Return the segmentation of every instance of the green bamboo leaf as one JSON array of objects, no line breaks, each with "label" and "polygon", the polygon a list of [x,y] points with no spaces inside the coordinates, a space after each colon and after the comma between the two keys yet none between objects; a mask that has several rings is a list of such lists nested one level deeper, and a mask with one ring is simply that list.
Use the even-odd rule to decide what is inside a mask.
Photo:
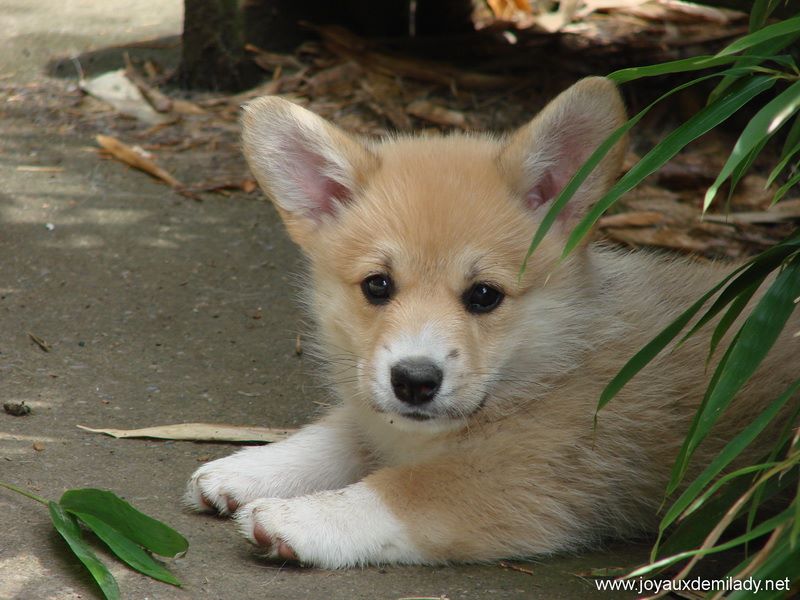
[{"label": "green bamboo leaf", "polygon": [[137,544],[103,521],[92,515],[78,512],[67,511],[76,517],[93,531],[109,548],[113,553],[132,568],[144,574],[157,580],[177,586],[181,585],[179,580],[168,570],[154,559]]},{"label": "green bamboo leaf", "polygon": [[752,33],[738,39],[720,51],[714,56],[721,57],[738,53],[757,45],[770,40],[784,36],[800,33],[800,16],[796,16],[764,27]]},{"label": "green bamboo leaf", "polygon": [[[681,344],[683,343],[716,316],[726,306],[732,302],[736,301],[740,294],[747,292],[751,286],[759,286],[768,275],[778,267],[790,256],[800,248],[800,235],[789,238],[756,256],[743,266],[744,271],[728,284],[712,305],[681,340]],[[710,355],[712,354],[719,340],[726,332],[730,324],[727,320],[733,321],[741,310],[733,311],[726,316],[717,327],[712,340]]]},{"label": "green bamboo leaf", "polygon": [[756,0],[751,8],[749,22],[749,31],[751,33],[763,27],[775,7],[770,0]]},{"label": "green bamboo leaf", "polygon": [[[524,272],[528,261],[530,257],[554,224],[558,215],[585,180],[611,148],[657,104],[677,92],[712,78],[723,76],[728,73],[734,72],[734,70],[727,70],[722,72],[700,77],[671,89],[634,116],[614,132],[599,146],[579,169],[552,203],[535,233],[522,264],[520,274]],[[750,72],[746,69],[740,69],[736,72]]]},{"label": "green bamboo leaf", "polygon": [[738,295],[734,300],[713,331],[709,345],[709,350],[706,361],[707,366],[711,360],[721,340],[736,320],[752,298],[755,293],[763,282],[763,278],[752,284]]},{"label": "green bamboo leaf", "polygon": [[80,529],[73,516],[65,512],[62,507],[50,500],[48,507],[52,522],[58,532],[67,543],[74,554],[87,568],[108,600],[119,600],[120,592],[116,580],[110,572],[94,553],[82,538]]},{"label": "green bamboo leaf", "polygon": [[[767,559],[751,576],[755,581],[764,581],[769,580],[777,582],[788,579],[791,585],[796,584],[800,578],[800,571],[796,568],[800,561],[800,547],[791,548],[788,534],[784,532]],[[760,591],[757,596],[758,600],[767,599],[782,599],[790,597],[791,591],[777,590],[769,591]],[[737,590],[725,597],[729,600],[743,600],[753,598],[752,592]]]},{"label": "green bamboo leaf", "polygon": [[735,270],[707,292],[659,333],[630,359],[606,386],[601,393],[596,409],[597,413],[643,368],[655,358],[683,329],[708,301],[713,296],[735,276],[748,266],[744,265]]},{"label": "green bamboo leaf", "polygon": [[671,495],[677,489],[681,482],[688,464],[687,454],[688,450],[686,444],[694,435],[698,428],[700,416],[707,406],[712,392],[715,388],[719,380],[725,365],[726,365],[741,334],[741,328],[734,336],[733,340],[729,343],[711,378],[704,395],[694,414],[692,421],[684,439],[684,442],[678,454],[671,470],[670,480],[667,487],[667,495]]},{"label": "green bamboo leaf", "polygon": [[800,478],[798,478],[797,491],[796,489],[794,504],[795,509],[794,520],[790,534],[790,545],[793,550],[797,547],[797,542],[800,535]]},{"label": "green bamboo leaf", "polygon": [[737,90],[723,97],[719,101],[704,108],[671,133],[648,153],[615,184],[593,207],[573,229],[564,248],[563,256],[567,256],[589,232],[603,213],[623,195],[663,165],[688,144],[724,121],[755,97],[772,87],[776,83],[773,78],[765,76],[756,76],[746,82]]},{"label": "green bamboo leaf", "polygon": [[800,115],[794,119],[793,125],[790,128],[781,151],[782,156],[786,155],[790,148],[794,148],[800,141]]},{"label": "green bamboo leaf", "polygon": [[[792,147],[785,150],[781,159],[769,175],[765,184],[765,189],[769,188],[783,171],[791,160],[800,150],[800,139],[793,147]],[[800,119],[796,119],[794,124],[800,123]]]},{"label": "green bamboo leaf", "polygon": [[681,515],[690,514],[698,509],[703,503],[698,501],[711,495],[722,485],[732,478],[770,467],[761,464],[743,468],[729,474],[722,478],[703,495],[701,493],[715,477],[748,447],[775,417],[785,405],[800,389],[800,379],[798,379],[780,396],[775,400],[746,427],[726,445],[723,449],[693,482],[686,489],[672,505],[662,519],[660,529],[664,530],[677,520]]},{"label": "green bamboo leaf", "polygon": [[796,81],[780,94],[764,106],[750,121],[742,132],[725,164],[705,195],[703,209],[704,213],[708,209],[722,183],[729,177],[739,163],[747,158],[753,149],[766,138],[773,135],[800,107],[800,81]]},{"label": "green bamboo leaf", "polygon": [[[800,404],[796,409],[789,415],[785,422],[781,432],[776,439],[769,454],[764,462],[774,462],[778,456],[788,445],[794,431],[794,426],[800,413]],[[759,509],[767,498],[763,497],[768,488],[769,481],[760,484],[755,491],[750,502],[750,508],[748,512],[746,526],[747,530],[751,529],[756,519],[757,515]],[[780,481],[790,480],[790,477],[783,477]]]},{"label": "green bamboo leaf", "polygon": [[694,335],[728,305],[753,285],[759,284],[789,256],[797,250],[800,240],[795,243],[792,238],[763,252],[743,266],[739,275],[729,283],[716,299],[712,305],[681,340],[681,344]]},{"label": "green bamboo leaf", "polygon": [[185,553],[188,547],[186,539],[170,527],[142,513],[109,491],[89,488],[68,491],[61,497],[59,504],[67,510],[93,516],[103,521],[134,542],[156,554],[172,557]]},{"label": "green bamboo leaf", "polygon": [[795,301],[800,295],[800,256],[796,255],[774,281],[743,324],[726,353],[727,360],[720,361],[704,402],[693,420],[689,435],[684,442],[675,465],[669,492],[674,490],[684,473],[693,452],[710,431],[717,419],[724,411],[741,388],[751,377],[774,344],[795,307]]},{"label": "green bamboo leaf", "polygon": [[660,559],[654,562],[639,568],[626,575],[625,579],[640,577],[654,572],[691,557],[698,556],[706,556],[734,548],[764,536],[791,519],[791,509],[787,509],[775,516],[764,521],[750,531],[726,542],[709,548],[686,551]]},{"label": "green bamboo leaf", "polygon": [[800,171],[793,176],[787,182],[778,189],[772,200],[771,205],[773,206],[782,199],[789,190],[800,182]]},{"label": "green bamboo leaf", "polygon": [[[794,62],[790,55],[777,55],[781,50],[788,46],[798,38],[797,32],[787,35],[767,40],[750,48],[742,54],[734,64],[731,70],[735,70],[740,67],[747,66],[752,68],[765,62],[774,62],[786,69],[792,69]],[[709,95],[707,103],[711,104],[724,94],[731,86],[747,74],[740,71],[726,74],[720,82]]]},{"label": "green bamboo leaf", "polygon": [[729,206],[734,193],[740,181],[749,171],[755,160],[761,153],[766,144],[772,139],[772,135],[768,135],[763,138],[756,146],[752,148],[744,160],[740,161],[733,170],[731,174],[731,181],[728,192],[725,212],[729,214]]},{"label": "green bamboo leaf", "polygon": [[698,56],[640,67],[634,67],[617,70],[606,76],[616,83],[621,84],[642,78],[677,73],[694,71],[735,62],[739,58],[734,56],[727,56],[721,57],[713,55]]},{"label": "green bamboo leaf", "polygon": [[[650,562],[700,545],[718,522],[727,512],[735,501],[745,493],[751,484],[750,480],[743,478],[731,480],[722,492],[713,497],[694,513],[679,521],[671,527],[659,528],[656,542],[651,550]],[[773,480],[766,480],[764,489],[771,491],[768,486]],[[662,542],[667,531],[670,535]]]},{"label": "green bamboo leaf", "polygon": [[763,281],[767,274],[773,270],[800,247],[800,233],[765,251],[747,263],[735,269],[707,292],[628,361],[603,390],[596,411],[602,409],[618,392],[629,381],[647,364],[665,348],[700,310],[711,297],[724,287],[726,288],[693,328],[680,342],[684,341],[710,320],[739,294],[755,282]]},{"label": "green bamboo leaf", "polygon": [[[728,512],[735,501],[748,491],[752,484],[752,479],[745,477],[730,480],[723,490],[707,501],[696,511],[681,519],[671,528],[659,529],[658,540],[651,553],[651,562],[655,560],[659,555],[666,556],[680,552],[686,549],[699,546],[724,515]],[[787,477],[772,477],[765,480],[759,487],[763,494],[763,501],[770,501],[781,493],[794,483],[794,479]],[[661,539],[668,530],[671,534],[662,544]]]}]

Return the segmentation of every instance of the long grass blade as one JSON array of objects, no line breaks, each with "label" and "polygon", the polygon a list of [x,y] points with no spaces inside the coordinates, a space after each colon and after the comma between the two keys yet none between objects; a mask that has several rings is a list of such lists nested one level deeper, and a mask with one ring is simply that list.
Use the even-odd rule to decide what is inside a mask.
[{"label": "long grass blade", "polygon": [[800,16],[796,16],[764,27],[752,33],[738,39],[720,51],[714,56],[721,57],[736,54],[766,41],[800,32]]},{"label": "long grass blade", "polygon": [[524,272],[529,259],[554,224],[558,215],[564,208],[570,199],[613,146],[657,104],[676,93],[712,78],[724,76],[728,74],[751,73],[750,69],[742,68],[740,69],[731,69],[697,78],[673,88],[647,106],[610,135],[591,155],[570,180],[551,205],[538,227],[535,233],[522,264],[520,273]]},{"label": "long grass blade", "polygon": [[750,121],[742,132],[726,162],[714,182],[709,188],[704,198],[703,211],[707,211],[719,188],[741,162],[746,160],[755,147],[782,127],[786,121],[794,115],[800,107],[800,81],[797,81],[764,106]]},{"label": "long grass blade", "polygon": [[684,475],[693,452],[710,431],[717,419],[725,410],[738,392],[754,373],[775,342],[796,305],[795,301],[800,295],[800,256],[794,256],[765,293],[742,326],[726,352],[726,360],[721,361],[716,370],[707,394],[707,399],[696,414],[688,435],[678,455],[668,491],[673,492]]},{"label": "long grass blade", "polygon": [[568,255],[590,231],[602,214],[623,195],[664,164],[688,144],[729,118],[751,100],[772,87],[776,83],[773,78],[765,76],[756,76],[746,82],[737,90],[728,94],[715,103],[704,108],[671,133],[648,153],[617,182],[593,207],[573,229],[564,248],[563,256]]},{"label": "long grass blade", "polygon": [[672,322],[630,359],[606,386],[601,393],[596,409],[597,413],[640,371],[658,355],[684,328],[708,301],[712,297],[740,272],[748,266],[744,265],[734,271],[713,287]]},{"label": "long grass blade", "polygon": [[[780,396],[776,399],[736,436],[731,440],[715,458],[703,471],[686,489],[667,511],[660,524],[660,529],[663,530],[670,526],[678,517],[690,514],[702,506],[702,502],[696,502],[700,497],[701,491],[726,467],[747,448],[775,417],[786,404],[800,389],[800,379],[798,379]],[[744,469],[762,470],[767,467],[760,465],[755,465]],[[717,490],[718,486],[708,491],[705,497]],[[749,472],[740,469],[737,476],[745,474]]]}]

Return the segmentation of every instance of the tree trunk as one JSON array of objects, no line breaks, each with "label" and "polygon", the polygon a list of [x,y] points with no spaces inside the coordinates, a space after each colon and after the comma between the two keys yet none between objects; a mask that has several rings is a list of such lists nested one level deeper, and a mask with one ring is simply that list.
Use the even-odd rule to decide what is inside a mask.
[{"label": "tree trunk", "polygon": [[290,52],[309,37],[309,31],[299,23],[306,21],[319,25],[334,24],[343,26],[365,37],[406,37],[414,29],[418,35],[433,35],[471,30],[472,0],[416,0],[416,11],[412,16],[410,0],[343,0],[336,2],[329,0],[183,0],[185,9],[182,57],[177,79],[182,87],[194,89],[213,89],[237,91],[254,84],[259,74],[255,66],[250,63],[244,53],[245,41],[268,51]]},{"label": "tree trunk", "polygon": [[181,62],[177,77],[178,82],[183,88],[235,91],[254,83],[256,74],[254,66],[245,60],[243,27],[237,0],[185,0],[184,26]]}]

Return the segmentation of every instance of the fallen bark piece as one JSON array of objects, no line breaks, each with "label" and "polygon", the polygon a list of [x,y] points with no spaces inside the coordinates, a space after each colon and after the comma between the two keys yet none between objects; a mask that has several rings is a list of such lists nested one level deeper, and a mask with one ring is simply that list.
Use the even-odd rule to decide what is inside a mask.
[{"label": "fallen bark piece", "polygon": [[96,139],[99,145],[111,154],[116,159],[132,167],[142,171],[156,178],[161,180],[174,188],[179,189],[184,188],[183,184],[166,171],[151,160],[147,158],[133,148],[113,137],[104,135],[97,135]]},{"label": "fallen bark piece", "polygon": [[654,211],[634,211],[607,216],[602,218],[598,221],[598,225],[602,228],[625,227],[643,227],[664,224],[668,219],[664,214]]},{"label": "fallen bark piece", "polygon": [[425,100],[418,100],[411,103],[406,107],[406,111],[413,116],[439,125],[446,126],[463,128],[467,128],[467,120],[464,114],[458,111],[452,110]]},{"label": "fallen bark piece", "polygon": [[282,429],[203,423],[182,423],[176,424],[136,429],[101,429],[91,428],[77,424],[78,428],[94,433],[99,433],[117,438],[150,438],[172,440],[227,442],[275,442],[284,439],[297,430],[291,429]]},{"label": "fallen bark piece", "polygon": [[690,252],[704,252],[710,249],[710,244],[694,238],[682,230],[665,227],[656,229],[632,227],[617,228],[613,227],[606,230],[606,235],[612,239],[633,246],[655,246]]},{"label": "fallen bark piece", "polygon": [[31,332],[27,332],[29,337],[42,351],[46,352],[50,352],[52,348],[51,344],[50,344],[42,338],[36,335]]},{"label": "fallen bark piece", "polygon": [[158,113],[166,113],[172,111],[172,100],[156,88],[150,85],[134,68],[128,59],[128,64],[125,71],[126,76],[139,90],[142,95]]}]

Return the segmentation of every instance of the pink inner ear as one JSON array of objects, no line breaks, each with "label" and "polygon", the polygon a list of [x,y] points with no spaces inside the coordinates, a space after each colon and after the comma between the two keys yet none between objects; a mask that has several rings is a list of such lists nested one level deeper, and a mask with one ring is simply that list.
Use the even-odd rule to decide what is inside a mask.
[{"label": "pink inner ear", "polygon": [[[552,201],[561,191],[566,184],[568,177],[563,177],[563,173],[555,172],[559,167],[555,167],[545,172],[529,191],[525,194],[525,200],[528,206],[532,210],[536,210],[540,207]],[[562,175],[562,177],[557,177],[558,175]]]},{"label": "pink inner ear", "polygon": [[293,179],[296,185],[301,191],[306,200],[303,207],[308,215],[318,221],[325,214],[334,214],[337,204],[348,201],[351,197],[351,191],[344,185],[327,175],[326,171],[330,168],[328,161],[321,155],[308,148],[301,142],[297,145],[287,149],[286,154]]},{"label": "pink inner ear", "polygon": [[[561,131],[559,137],[553,144],[554,156],[544,172],[525,195],[526,202],[530,209],[534,211],[549,203],[557,197],[586,158],[588,149],[582,144],[583,138],[583,132],[576,122]],[[559,213],[559,220],[566,220],[576,211],[572,201]]]}]

